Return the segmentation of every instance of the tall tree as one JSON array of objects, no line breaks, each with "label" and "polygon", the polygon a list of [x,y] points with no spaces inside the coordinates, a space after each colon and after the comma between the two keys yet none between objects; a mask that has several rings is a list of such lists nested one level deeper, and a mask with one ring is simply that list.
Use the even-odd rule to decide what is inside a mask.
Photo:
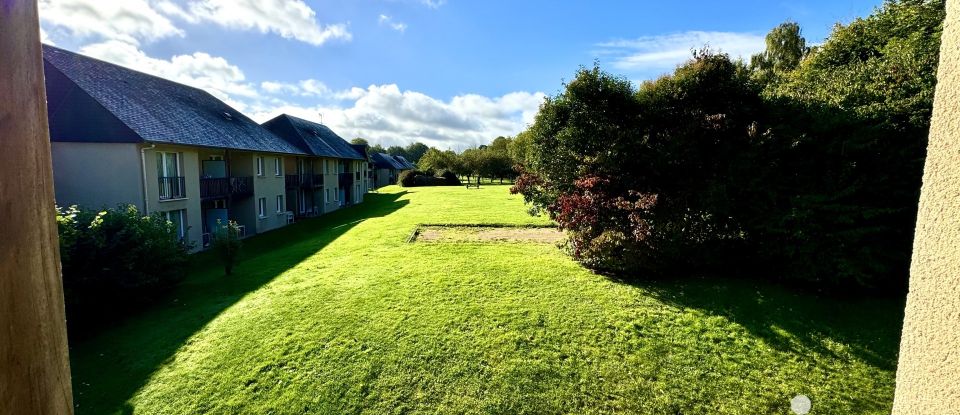
[{"label": "tall tree", "polygon": [[360,137],[356,137],[350,141],[352,143],[350,144],[358,145],[362,145],[369,146],[369,142],[365,139]]}]

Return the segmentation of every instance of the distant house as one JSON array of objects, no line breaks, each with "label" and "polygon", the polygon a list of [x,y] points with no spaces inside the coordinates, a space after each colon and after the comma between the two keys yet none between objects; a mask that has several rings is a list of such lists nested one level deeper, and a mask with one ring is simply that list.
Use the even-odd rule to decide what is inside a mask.
[{"label": "distant house", "polygon": [[[44,44],[43,53],[56,202],[63,206],[74,204],[94,208],[132,204],[148,214],[159,213],[175,224],[179,236],[201,250],[219,221],[236,220],[246,235],[268,231],[290,224],[295,212],[305,212],[308,199],[300,189],[314,196],[310,208],[321,207],[323,212],[363,200],[355,178],[367,160],[326,127],[295,121],[297,131],[312,129],[319,135],[298,140],[280,137],[205,91]],[[306,173],[322,174],[320,181]],[[324,196],[318,204],[317,193]]]},{"label": "distant house", "polygon": [[415,167],[401,156],[394,156],[384,153],[372,153],[371,156],[374,166],[374,186],[377,188],[392,184],[396,184],[400,173],[406,170],[411,170]]},{"label": "distant house", "polygon": [[283,114],[262,124],[262,126],[301,151],[306,155],[286,155],[286,181],[288,208],[299,216],[310,216],[332,211],[344,206],[361,203],[367,190],[366,177],[368,167],[367,156],[324,125],[289,115]]}]

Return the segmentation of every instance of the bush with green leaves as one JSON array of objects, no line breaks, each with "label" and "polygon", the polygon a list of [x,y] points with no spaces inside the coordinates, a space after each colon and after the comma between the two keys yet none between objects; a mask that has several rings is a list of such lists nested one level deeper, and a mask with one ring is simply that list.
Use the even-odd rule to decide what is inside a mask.
[{"label": "bush with green leaves", "polygon": [[240,228],[237,222],[233,221],[229,221],[224,224],[218,220],[217,224],[212,234],[211,241],[211,247],[219,256],[224,267],[224,272],[227,276],[231,275],[234,267],[239,257],[242,244]]},{"label": "bush with green leaves", "polygon": [[403,187],[438,186],[457,186],[461,184],[459,180],[454,173],[448,170],[444,170],[440,175],[434,175],[427,172],[416,170],[411,170],[401,173],[398,183]]},{"label": "bush with green leaves", "polygon": [[905,289],[932,102],[944,8],[943,0],[890,0],[870,16],[836,28],[821,46],[807,49],[796,24],[783,24],[768,36],[768,50],[754,59],[752,66],[708,50],[699,51],[673,73],[635,88],[628,80],[604,72],[597,66],[581,69],[558,95],[547,98],[529,129],[521,135],[524,166],[514,188],[537,211],[545,211],[570,233],[571,253],[584,264],[600,270],[633,274],[706,272],[762,275],[805,281],[805,285],[820,288],[879,289],[900,292]]},{"label": "bush with green leaves", "polygon": [[67,208],[56,207],[65,299],[69,321],[73,327],[99,324],[102,320],[113,320],[129,309],[139,307],[157,298],[184,278],[191,246],[182,242],[174,225],[160,215],[143,216],[134,205],[96,211],[71,206]]}]

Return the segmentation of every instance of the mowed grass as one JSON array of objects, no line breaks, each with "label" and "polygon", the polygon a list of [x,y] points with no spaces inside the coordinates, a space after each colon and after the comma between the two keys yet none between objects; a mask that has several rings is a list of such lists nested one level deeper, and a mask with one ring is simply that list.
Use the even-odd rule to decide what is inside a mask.
[{"label": "mowed grass", "polygon": [[149,414],[486,413],[790,414],[790,398],[803,393],[813,400],[813,414],[881,414],[890,412],[903,302],[890,300],[843,301],[798,294],[770,285],[733,280],[676,279],[671,281],[646,281],[639,275],[623,283],[585,270],[552,245],[528,243],[405,243],[414,227],[420,223],[545,225],[548,220],[527,215],[521,199],[510,195],[505,186],[391,189],[367,196],[365,204],[246,240],[244,260],[229,279],[205,253],[185,285],[158,305],[70,346],[78,414],[125,413]]}]

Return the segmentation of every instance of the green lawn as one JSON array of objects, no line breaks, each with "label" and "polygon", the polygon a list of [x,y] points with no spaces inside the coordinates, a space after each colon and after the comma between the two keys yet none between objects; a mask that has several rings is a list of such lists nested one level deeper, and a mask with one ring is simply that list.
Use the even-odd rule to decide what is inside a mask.
[{"label": "green lawn", "polygon": [[797,294],[772,286],[735,281],[697,280],[618,282],[583,269],[552,245],[524,243],[405,243],[416,224],[545,224],[547,220],[528,216],[520,198],[509,195],[506,187],[388,189],[368,196],[365,204],[247,240],[244,260],[229,279],[205,256],[200,256],[194,273],[177,293],[151,309],[70,346],[78,414],[123,413],[164,414],[197,413],[235,414],[364,413],[504,413],[789,414],[789,399],[802,392],[813,399],[813,414],[883,414],[891,410],[903,302],[888,300],[846,302]]}]

